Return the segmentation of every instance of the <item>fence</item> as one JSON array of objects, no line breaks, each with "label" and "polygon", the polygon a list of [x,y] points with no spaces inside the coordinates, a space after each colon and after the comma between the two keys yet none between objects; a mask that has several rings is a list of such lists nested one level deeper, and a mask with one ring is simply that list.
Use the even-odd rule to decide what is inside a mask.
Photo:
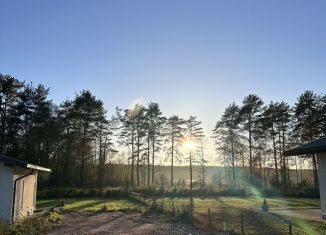
[{"label": "fence", "polygon": [[192,214],[190,212],[190,200],[182,198],[175,199],[163,198],[154,198],[135,193],[131,195],[133,199],[150,206],[151,210],[167,215],[172,219],[180,219],[180,218],[192,223],[195,227],[208,234],[244,234],[248,231],[258,231],[263,234],[278,234],[280,229],[283,233],[292,234],[293,230],[293,225],[291,221],[283,217],[272,214],[273,213],[264,212],[258,209],[245,209],[241,210],[233,208],[229,206],[223,206],[225,207],[211,205],[207,208],[201,208],[200,205],[195,205]]}]

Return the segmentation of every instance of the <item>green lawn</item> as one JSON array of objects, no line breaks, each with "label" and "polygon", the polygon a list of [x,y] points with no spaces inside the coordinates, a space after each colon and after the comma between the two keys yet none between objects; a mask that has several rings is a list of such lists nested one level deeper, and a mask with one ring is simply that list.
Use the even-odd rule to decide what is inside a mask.
[{"label": "green lawn", "polygon": [[[132,211],[143,212],[147,210],[147,207],[144,206],[126,199],[119,199],[97,198],[78,198],[74,199],[64,199],[65,205],[64,211],[69,212],[91,212],[103,210],[105,206],[107,211]],[[38,200],[37,207],[46,207],[55,206],[59,204],[61,200],[55,199],[49,199],[45,200]]]}]

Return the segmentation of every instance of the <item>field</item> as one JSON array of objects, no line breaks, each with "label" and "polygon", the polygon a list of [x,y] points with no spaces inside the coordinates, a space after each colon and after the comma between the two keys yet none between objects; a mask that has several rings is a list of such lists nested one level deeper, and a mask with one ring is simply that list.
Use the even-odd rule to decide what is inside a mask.
[{"label": "field", "polygon": [[[293,234],[323,234],[326,229],[326,223],[313,218],[309,219],[305,218],[295,218],[278,214],[276,210],[296,210],[300,209],[318,211],[319,205],[319,199],[283,198],[267,198],[267,202],[270,208],[271,213],[261,212],[262,198],[245,197],[241,198],[237,197],[220,197],[218,198],[194,198],[194,205],[193,225],[204,231],[212,230],[217,231],[232,231],[236,233],[241,233],[241,212],[243,217],[244,230],[245,234],[288,234],[289,227],[289,223],[292,223],[292,228]],[[107,213],[107,211],[114,212],[124,212],[142,214],[150,209],[150,201],[146,200],[148,204],[138,202],[133,200],[121,199],[90,198],[88,199],[66,199],[65,213],[71,213],[76,212],[80,214],[101,211]],[[168,214],[169,222],[175,222],[182,219],[182,217],[178,218],[178,212],[182,210],[189,205],[189,198],[160,198],[156,200],[157,206],[160,210],[163,204],[163,213]],[[39,201],[38,206],[41,207],[55,205],[59,200],[43,200]],[[157,221],[157,218],[152,219]],[[210,209],[210,216],[208,212]]]}]

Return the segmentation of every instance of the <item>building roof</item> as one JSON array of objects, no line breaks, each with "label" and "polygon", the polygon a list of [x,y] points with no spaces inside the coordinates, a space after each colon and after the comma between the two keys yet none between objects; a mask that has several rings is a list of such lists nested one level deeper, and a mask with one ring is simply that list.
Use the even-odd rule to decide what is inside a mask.
[{"label": "building roof", "polygon": [[291,156],[302,155],[318,153],[322,152],[326,152],[326,136],[319,139],[300,146],[296,147],[284,152],[284,155],[287,156]]},{"label": "building roof", "polygon": [[3,162],[8,165],[21,167],[21,168],[37,170],[40,171],[51,172],[51,169],[35,165],[31,164],[28,163],[28,162],[20,160],[10,157],[4,155],[0,155],[0,161]]}]

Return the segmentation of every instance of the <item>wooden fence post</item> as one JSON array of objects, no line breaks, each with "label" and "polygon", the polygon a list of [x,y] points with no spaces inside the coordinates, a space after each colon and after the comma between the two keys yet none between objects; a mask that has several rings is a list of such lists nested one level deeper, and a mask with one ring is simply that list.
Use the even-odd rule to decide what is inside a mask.
[{"label": "wooden fence post", "polygon": [[162,213],[164,213],[164,201],[162,199]]},{"label": "wooden fence post", "polygon": [[289,224],[289,235],[292,235],[292,221],[290,221]]},{"label": "wooden fence post", "polygon": [[208,209],[208,226],[210,230],[211,228],[211,212],[209,207]]},{"label": "wooden fence post", "polygon": [[244,220],[242,211],[240,215],[241,217],[241,232],[243,235],[244,231]]}]

